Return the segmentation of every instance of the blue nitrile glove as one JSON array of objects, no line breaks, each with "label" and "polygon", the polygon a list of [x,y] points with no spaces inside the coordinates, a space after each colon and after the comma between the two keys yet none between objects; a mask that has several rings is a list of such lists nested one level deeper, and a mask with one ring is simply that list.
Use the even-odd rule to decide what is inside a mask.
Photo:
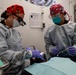
[{"label": "blue nitrile glove", "polygon": [[56,46],[55,48],[53,48],[51,53],[53,54],[51,55],[57,55],[59,52],[59,50]]},{"label": "blue nitrile glove", "polygon": [[68,46],[67,51],[70,56],[75,56],[76,54],[76,47],[75,49],[72,45],[71,47],[69,47]]},{"label": "blue nitrile glove", "polygon": [[39,58],[43,60],[45,59],[41,56],[43,55],[40,55],[40,51],[37,49],[35,50],[31,50],[32,52],[32,57],[33,57]]}]

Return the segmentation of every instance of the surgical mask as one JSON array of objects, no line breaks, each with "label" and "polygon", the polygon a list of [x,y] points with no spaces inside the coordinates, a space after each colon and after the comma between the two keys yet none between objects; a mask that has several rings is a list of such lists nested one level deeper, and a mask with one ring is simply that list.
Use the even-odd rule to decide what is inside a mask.
[{"label": "surgical mask", "polygon": [[13,21],[13,28],[20,26],[21,26],[19,22],[15,19]]},{"label": "surgical mask", "polygon": [[58,16],[54,17],[52,19],[55,24],[58,24],[63,20]]},{"label": "surgical mask", "polygon": [[21,17],[16,15],[17,14],[13,14],[18,18],[18,21],[22,27],[23,26],[26,25],[26,24]]}]

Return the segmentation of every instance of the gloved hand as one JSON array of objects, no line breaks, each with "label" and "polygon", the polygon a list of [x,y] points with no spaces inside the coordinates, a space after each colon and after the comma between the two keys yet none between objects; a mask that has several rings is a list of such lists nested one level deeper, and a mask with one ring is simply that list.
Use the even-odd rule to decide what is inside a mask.
[{"label": "gloved hand", "polygon": [[58,47],[54,47],[56,48],[53,48],[51,53],[53,54],[51,55],[56,55],[60,52],[59,51]]},{"label": "gloved hand", "polygon": [[33,57],[39,58],[43,60],[45,59],[41,56],[43,55],[40,55],[40,51],[37,49],[35,50],[31,50],[32,52],[32,57]]},{"label": "gloved hand", "polygon": [[26,50],[31,50],[31,48],[29,47],[27,47]]},{"label": "gloved hand", "polygon": [[27,47],[26,50],[30,50],[32,51],[32,57],[39,58],[43,60],[44,60],[44,59],[40,53],[41,52],[37,49],[35,50],[31,50],[32,49],[29,47]]},{"label": "gloved hand", "polygon": [[71,47],[69,47],[68,46],[67,51],[70,56],[75,56],[76,54],[76,47],[75,49],[72,45]]}]

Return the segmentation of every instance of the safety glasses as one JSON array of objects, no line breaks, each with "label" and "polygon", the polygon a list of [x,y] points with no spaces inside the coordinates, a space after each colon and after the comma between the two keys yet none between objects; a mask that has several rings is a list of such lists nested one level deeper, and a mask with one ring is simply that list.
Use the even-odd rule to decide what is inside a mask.
[{"label": "safety glasses", "polygon": [[52,15],[52,18],[55,17],[61,16],[59,15],[62,13],[58,13],[54,15]]}]

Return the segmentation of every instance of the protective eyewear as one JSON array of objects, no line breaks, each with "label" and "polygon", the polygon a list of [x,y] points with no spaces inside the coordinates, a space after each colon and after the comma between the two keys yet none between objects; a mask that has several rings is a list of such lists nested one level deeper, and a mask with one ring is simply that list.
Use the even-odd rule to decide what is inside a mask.
[{"label": "protective eyewear", "polygon": [[23,21],[23,19],[15,14],[14,15],[18,18],[18,22],[21,23],[19,24],[23,26],[26,25],[26,22]]}]

